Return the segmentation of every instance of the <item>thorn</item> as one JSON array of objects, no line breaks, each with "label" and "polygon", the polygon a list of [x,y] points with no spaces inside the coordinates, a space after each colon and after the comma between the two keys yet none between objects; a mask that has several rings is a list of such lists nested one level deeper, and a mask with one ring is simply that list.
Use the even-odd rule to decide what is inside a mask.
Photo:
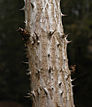
[{"label": "thorn", "polygon": [[66,15],[61,12],[61,16],[68,16]]},{"label": "thorn", "polygon": [[25,7],[24,7],[18,10],[24,11],[25,9]]},{"label": "thorn", "polygon": [[68,80],[71,75],[71,73],[66,76],[65,74],[65,79]]},{"label": "thorn", "polygon": [[67,45],[68,44],[72,42],[71,41],[66,40]]},{"label": "thorn", "polygon": [[39,80],[40,76],[40,70],[37,70],[36,75],[38,78]]},{"label": "thorn", "polygon": [[40,73],[41,69],[39,68],[35,69]]},{"label": "thorn", "polygon": [[22,62],[25,64],[29,64],[29,62]]},{"label": "thorn", "polygon": [[72,81],[71,82],[75,81],[77,79],[75,78],[70,80]]},{"label": "thorn", "polygon": [[23,28],[19,27],[16,31],[21,32],[19,31],[23,32]]},{"label": "thorn", "polygon": [[68,34],[66,34],[65,37],[66,38],[70,35]]},{"label": "thorn", "polygon": [[23,96],[26,98],[30,98],[32,96]]},{"label": "thorn", "polygon": [[68,34],[64,34],[63,33],[62,38],[66,38],[70,35]]},{"label": "thorn", "polygon": [[34,32],[36,36],[36,39],[39,40],[39,38],[36,32]]},{"label": "thorn", "polygon": [[25,74],[30,75],[31,75],[31,72],[29,72]]},{"label": "thorn", "polygon": [[47,88],[43,88],[44,91],[46,95],[48,95],[48,91]]},{"label": "thorn", "polygon": [[70,78],[71,82],[75,81],[72,79],[71,79]]},{"label": "thorn", "polygon": [[51,36],[55,33],[56,29],[54,31],[50,31],[48,34],[48,37],[51,38]]},{"label": "thorn", "polygon": [[32,92],[31,90],[31,93],[28,94],[32,96],[35,98],[36,96],[34,90]]},{"label": "thorn", "polygon": [[30,92],[29,94],[28,92],[26,96],[23,97],[27,98],[30,98],[31,96]]},{"label": "thorn", "polygon": [[33,3],[32,2],[31,5],[33,9],[34,7]]},{"label": "thorn", "polygon": [[24,21],[25,24],[27,24],[27,21]]},{"label": "thorn", "polygon": [[76,86],[74,85],[72,85],[72,88]]},{"label": "thorn", "polygon": [[31,96],[31,93],[28,93],[26,94]]}]

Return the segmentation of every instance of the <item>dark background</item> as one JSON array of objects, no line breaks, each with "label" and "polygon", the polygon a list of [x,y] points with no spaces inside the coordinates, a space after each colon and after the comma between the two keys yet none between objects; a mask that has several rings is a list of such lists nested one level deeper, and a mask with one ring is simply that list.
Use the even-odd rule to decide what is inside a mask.
[{"label": "dark background", "polygon": [[[16,30],[17,30],[19,26],[24,28],[24,12],[19,10],[20,9],[24,6],[24,4],[23,0],[0,0],[0,102],[5,101],[14,101],[20,103],[26,107],[31,107],[31,102],[30,98],[26,98],[27,94],[30,90],[29,85],[29,76],[26,75],[27,71],[28,65],[27,65],[23,63],[27,60],[26,57],[26,50],[24,46],[24,44],[21,38],[21,37]],[[68,46],[68,53],[69,65],[76,65],[76,69],[75,74],[74,72],[71,77],[75,79],[73,83],[73,85],[75,85],[73,89],[74,93],[74,99],[76,107],[92,107],[92,0],[61,0],[61,7],[62,12],[66,14],[68,16],[63,18],[63,24],[64,26],[65,34],[69,33],[70,34],[68,38],[68,39],[72,41]]]}]

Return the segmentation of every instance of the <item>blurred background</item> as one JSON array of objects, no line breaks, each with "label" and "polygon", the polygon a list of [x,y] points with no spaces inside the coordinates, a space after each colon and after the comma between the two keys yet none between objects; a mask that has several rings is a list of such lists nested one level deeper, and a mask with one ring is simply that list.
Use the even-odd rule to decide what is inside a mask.
[{"label": "blurred background", "polygon": [[[4,104],[5,106],[4,107],[14,107],[31,107],[31,99],[26,97],[30,89],[29,86],[29,76],[26,75],[27,71],[28,65],[23,63],[27,60],[26,57],[26,50],[23,42],[20,35],[19,34],[16,30],[17,30],[19,26],[24,28],[24,12],[19,10],[20,9],[24,6],[24,4],[23,0],[0,0],[0,107],[3,107]],[[63,13],[67,15],[68,16],[63,18],[63,22],[65,33],[66,34],[70,33],[68,39],[72,41],[68,46],[68,50],[69,66],[74,65],[76,65],[76,71],[72,74],[72,78],[74,79],[73,83],[74,87],[73,89],[74,93],[74,100],[76,107],[92,107],[92,1],[90,0],[61,0],[61,9]]]}]

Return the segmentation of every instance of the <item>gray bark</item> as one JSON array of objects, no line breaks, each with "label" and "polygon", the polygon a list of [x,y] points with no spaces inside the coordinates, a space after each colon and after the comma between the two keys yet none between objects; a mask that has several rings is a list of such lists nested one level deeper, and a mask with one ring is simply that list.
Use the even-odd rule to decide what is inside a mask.
[{"label": "gray bark", "polygon": [[27,44],[27,49],[28,53],[27,56],[29,60],[29,71],[31,82],[30,84],[31,90],[30,94],[33,100],[33,104],[32,107],[74,107],[73,97],[71,81],[71,77],[70,75],[71,73],[68,67],[67,48],[67,43],[68,45],[69,41],[67,41],[67,35],[64,34],[62,22],[62,16],[65,16],[61,13],[60,6],[60,0],[25,0],[25,29],[29,32],[30,36],[28,41]]}]

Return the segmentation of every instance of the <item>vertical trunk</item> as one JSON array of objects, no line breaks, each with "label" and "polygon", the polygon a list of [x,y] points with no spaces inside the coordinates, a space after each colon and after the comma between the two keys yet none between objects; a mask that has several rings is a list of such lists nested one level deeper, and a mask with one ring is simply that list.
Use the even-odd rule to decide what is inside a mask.
[{"label": "vertical trunk", "polygon": [[60,0],[25,0],[25,21],[26,29],[30,34],[29,40],[27,43],[28,54],[29,64],[29,71],[31,82],[30,87],[31,85],[31,96],[33,100],[33,104],[32,107],[74,107],[72,91],[71,79],[70,75],[70,71],[68,67],[67,51],[66,53],[66,51],[68,42],[66,38],[67,38],[67,35],[64,35],[64,33],[61,18],[62,18],[62,14],[60,10]]}]

